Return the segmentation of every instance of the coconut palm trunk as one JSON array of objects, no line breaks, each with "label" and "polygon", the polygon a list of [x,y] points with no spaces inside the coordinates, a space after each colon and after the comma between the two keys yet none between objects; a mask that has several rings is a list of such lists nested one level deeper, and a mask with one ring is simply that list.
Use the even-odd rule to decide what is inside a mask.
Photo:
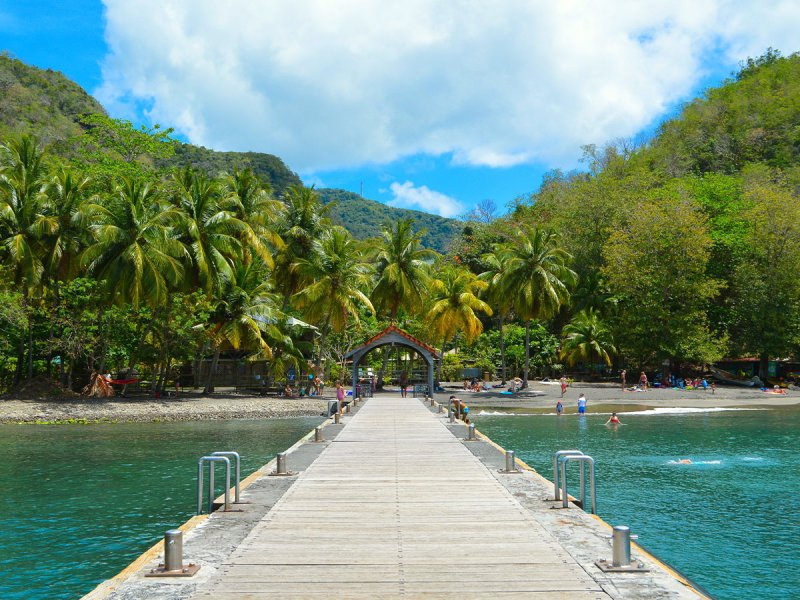
[{"label": "coconut palm trunk", "polygon": [[525,361],[523,382],[522,387],[527,389],[528,383],[530,363],[530,320],[526,320],[525,341]]}]

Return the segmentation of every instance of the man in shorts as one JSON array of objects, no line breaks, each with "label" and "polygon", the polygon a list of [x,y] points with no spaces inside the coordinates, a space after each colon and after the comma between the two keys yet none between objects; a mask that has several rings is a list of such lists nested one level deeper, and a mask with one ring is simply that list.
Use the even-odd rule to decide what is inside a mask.
[{"label": "man in shorts", "polygon": [[586,402],[585,394],[581,393],[578,400],[578,413],[581,414],[585,414],[586,410]]}]

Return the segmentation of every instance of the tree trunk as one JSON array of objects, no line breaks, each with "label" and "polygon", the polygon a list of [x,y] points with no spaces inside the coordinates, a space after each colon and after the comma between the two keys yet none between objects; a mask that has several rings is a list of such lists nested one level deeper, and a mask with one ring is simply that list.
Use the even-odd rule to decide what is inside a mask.
[{"label": "tree trunk", "polygon": [[525,339],[525,361],[523,382],[522,387],[525,388],[528,386],[528,382],[530,362],[530,320],[526,320]]},{"label": "tree trunk", "polygon": [[209,394],[214,392],[214,383],[213,383],[219,359],[220,351],[219,347],[216,347],[214,353],[212,361],[210,367],[207,381],[206,385],[204,389],[204,394]]},{"label": "tree trunk", "polygon": [[501,313],[499,317],[500,324],[499,331],[499,337],[501,358],[502,378],[501,384],[504,385],[506,384],[507,371],[506,366],[505,352],[504,333],[504,315]]},{"label": "tree trunk", "polygon": [[33,356],[34,350],[32,330],[32,320],[29,314],[28,319],[28,341],[27,378],[28,380],[32,379],[33,375]]},{"label": "tree trunk", "polygon": [[377,386],[378,390],[383,388],[385,372],[387,368],[390,354],[392,348],[391,345],[384,346],[382,365],[378,375],[376,388]]},{"label": "tree trunk", "polygon": [[759,355],[759,378],[765,383],[768,376],[769,356],[766,352]]}]

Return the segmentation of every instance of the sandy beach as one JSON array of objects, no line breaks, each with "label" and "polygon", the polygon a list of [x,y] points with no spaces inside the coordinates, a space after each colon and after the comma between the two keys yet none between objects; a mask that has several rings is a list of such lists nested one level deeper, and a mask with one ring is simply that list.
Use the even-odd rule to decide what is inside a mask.
[{"label": "sandy beach", "polygon": [[[762,408],[800,405],[800,389],[788,389],[785,394],[766,393],[756,388],[717,386],[715,391],[666,389],[652,388],[644,392],[622,390],[618,384],[576,382],[569,386],[562,400],[566,412],[576,412],[578,396],[583,392],[587,400],[587,410],[591,412],[593,406],[601,406],[622,412],[653,408]],[[546,382],[532,381],[529,385],[529,390],[543,394],[535,397],[526,396],[524,392],[513,396],[500,393],[502,389],[479,392],[464,391],[458,384],[445,384],[447,393],[437,394],[437,398],[455,394],[470,406],[480,408],[492,407],[501,410],[527,409],[552,411],[561,395],[559,382]]]},{"label": "sandy beach", "polygon": [[[222,392],[213,396],[187,394],[181,398],[153,399],[148,397],[116,398],[105,400],[75,397],[55,400],[33,399],[7,399],[0,402],[0,423],[19,423],[89,421],[143,422],[230,419],[255,419],[321,415],[327,407],[328,398],[281,398],[252,396]],[[579,393],[585,393],[589,412],[598,406],[622,412],[654,408],[765,408],[800,405],[800,390],[791,389],[785,394],[773,394],[750,388],[717,386],[716,393],[690,390],[651,389],[646,392],[622,391],[618,385],[576,382],[568,388],[563,400],[566,413],[576,412]],[[450,395],[458,396],[474,409],[552,411],[561,395],[558,384],[531,381],[528,390],[541,393],[535,397],[524,392],[513,396],[500,393],[502,389],[480,392],[464,391],[458,383],[444,383],[445,392],[436,394],[437,401],[446,402]],[[399,389],[389,387],[384,393],[399,395]]]}]

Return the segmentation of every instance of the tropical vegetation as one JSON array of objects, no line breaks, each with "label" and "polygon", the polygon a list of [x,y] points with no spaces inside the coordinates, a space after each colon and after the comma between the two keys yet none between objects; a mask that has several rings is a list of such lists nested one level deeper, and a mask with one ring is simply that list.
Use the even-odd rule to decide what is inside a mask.
[{"label": "tropical vegetation", "polygon": [[[729,82],[687,105],[649,141],[585,147],[585,171],[549,173],[540,189],[516,200],[506,216],[495,217],[489,204],[469,215],[452,241],[433,252],[419,221],[387,213],[382,225],[364,239],[338,224],[334,211],[346,195],[321,193],[288,178],[279,181],[232,157],[205,169],[190,159],[203,153],[176,144],[167,128],[137,128],[99,113],[89,99],[71,104],[77,129],[61,124],[37,137],[36,127],[13,128],[6,112],[0,159],[0,380],[4,389],[42,375],[58,379],[66,387],[81,389],[92,371],[135,370],[159,393],[170,383],[175,369],[205,363],[207,379],[192,384],[212,392],[216,367],[224,358],[266,359],[271,380],[315,371],[326,378],[347,376],[344,358],[352,347],[393,323],[444,353],[441,377],[459,376],[468,367],[503,378],[557,375],[566,370],[601,376],[620,368],[678,371],[699,368],[725,357],[758,357],[763,372],[769,359],[796,357],[800,352],[800,143],[800,57],[770,52],[745,64]],[[31,88],[20,87],[26,72],[12,61],[14,81],[4,74],[17,102],[33,102],[53,86],[50,75],[32,79]],[[413,357],[388,347],[369,356],[365,364],[381,374],[414,369]]]}]

